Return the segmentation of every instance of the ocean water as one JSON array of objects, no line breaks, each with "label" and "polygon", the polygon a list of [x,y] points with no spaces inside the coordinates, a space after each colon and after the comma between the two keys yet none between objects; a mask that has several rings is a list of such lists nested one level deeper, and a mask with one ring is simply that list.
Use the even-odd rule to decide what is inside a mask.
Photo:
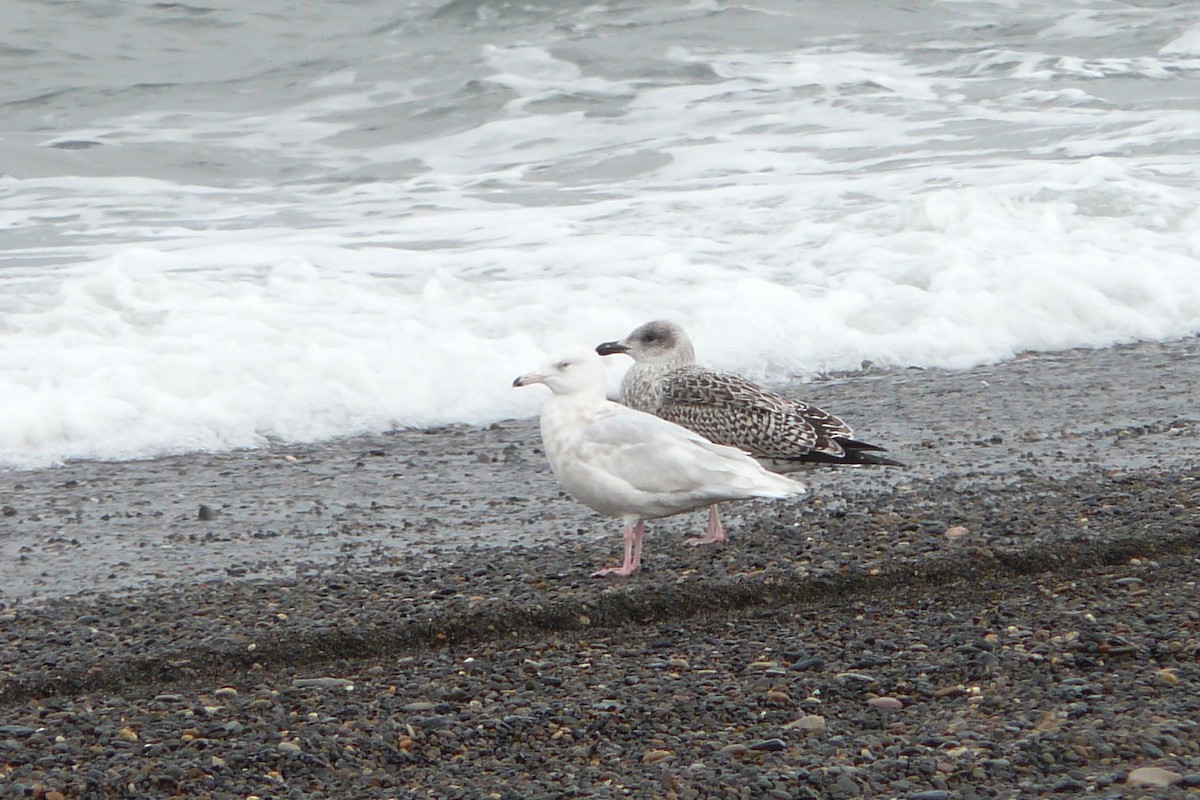
[{"label": "ocean water", "polygon": [[477,423],[534,413],[544,396],[509,384],[562,342],[598,344],[658,316],[686,324],[705,363],[771,380],[874,364],[959,368],[1034,351],[1183,336],[1200,332],[1200,8],[1191,0],[750,0],[745,2],[429,0],[124,2],[120,0],[9,0],[0,52],[0,467],[29,468],[80,458],[127,459],[453,422]]}]

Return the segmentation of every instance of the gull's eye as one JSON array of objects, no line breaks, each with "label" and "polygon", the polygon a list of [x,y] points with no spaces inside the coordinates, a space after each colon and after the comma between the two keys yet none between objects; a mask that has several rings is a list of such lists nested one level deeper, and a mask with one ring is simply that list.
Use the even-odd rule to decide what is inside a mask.
[{"label": "gull's eye", "polygon": [[565,370],[572,366],[570,361],[565,360],[557,363],[557,368],[561,370]]}]

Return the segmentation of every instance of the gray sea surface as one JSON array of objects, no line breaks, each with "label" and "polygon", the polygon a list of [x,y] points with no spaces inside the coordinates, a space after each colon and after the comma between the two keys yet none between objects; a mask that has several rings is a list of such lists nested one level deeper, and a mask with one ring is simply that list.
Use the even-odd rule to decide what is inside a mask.
[{"label": "gray sea surface", "polygon": [[[811,82],[780,92],[765,76],[758,78],[764,98],[785,113],[789,102],[838,84],[836,53],[895,54],[904,71],[880,70],[883,87],[912,80],[909,68],[958,83],[961,104],[973,112],[946,124],[920,148],[920,157],[954,161],[965,154],[1052,151],[1078,132],[1079,118],[1064,111],[1107,107],[1125,112],[1194,112],[1200,84],[1197,8],[1188,2],[903,1],[603,2],[412,1],[134,3],[11,0],[0,37],[0,174],[22,178],[131,176],[220,191],[253,185],[240,225],[321,226],[329,221],[296,197],[331,192],[346,184],[409,179],[432,169],[419,158],[392,157],[392,143],[454,141],[455,135],[516,117],[516,105],[547,120],[576,112],[616,126],[628,118],[627,141],[646,137],[636,104],[655,89],[726,83],[703,54],[745,54],[749,60],[809,53],[814,73]],[[671,156],[648,140],[649,148],[581,149],[564,163],[530,164],[539,174],[485,176],[489,187],[538,206],[561,202],[563,191],[587,192],[596,179],[642,174]],[[53,248],[100,236],[96,220],[64,208],[33,225],[1,228],[0,264],[67,257]],[[859,169],[881,165],[899,168],[913,155],[908,142],[874,141],[867,161],[854,137],[847,136],[841,148],[799,137],[798,144]],[[906,108],[905,92],[879,96],[852,77],[835,106],[904,119],[918,108]],[[1035,85],[1060,99],[1013,114],[1000,98]],[[1157,155],[1195,152],[1196,138],[1185,136],[1152,144]],[[181,208],[159,208],[162,223],[204,225]],[[520,52],[521,47],[547,54],[549,59],[490,61],[489,53]],[[680,119],[703,129],[704,115],[680,93]],[[145,208],[130,209],[129,241],[145,233]],[[796,119],[796,134],[820,130],[837,117]],[[541,96],[526,91],[539,80],[560,85]],[[714,97],[713,107],[735,115],[741,106]],[[255,201],[290,201],[268,212]],[[580,81],[563,75],[560,64],[572,65]],[[1112,130],[1129,128],[1120,115],[1113,115]],[[222,228],[240,224],[232,210]]]}]

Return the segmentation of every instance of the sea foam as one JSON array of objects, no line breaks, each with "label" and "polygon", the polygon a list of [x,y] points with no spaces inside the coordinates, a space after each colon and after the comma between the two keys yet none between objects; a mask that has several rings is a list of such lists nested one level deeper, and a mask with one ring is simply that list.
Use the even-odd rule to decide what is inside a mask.
[{"label": "sea foam", "polygon": [[[1200,89],[1200,58],[1184,13],[1120,7],[1101,13],[1032,2],[1013,6],[955,3],[853,25],[813,7],[556,8],[553,14],[411,15],[388,24],[389,4],[355,6],[357,33],[313,60],[272,34],[278,71],[263,72],[263,53],[222,65],[228,85],[132,86],[116,93],[72,88],[77,72],[45,73],[67,93],[14,105],[13,133],[0,142],[5,161],[26,166],[0,180],[0,466],[26,468],[77,458],[120,459],[308,440],[404,426],[486,422],[536,413],[542,393],[512,391],[510,382],[560,344],[610,341],[649,319],[668,316],[687,327],[704,362],[771,382],[862,365],[961,368],[1021,353],[1200,333],[1200,124],[1192,100]],[[249,46],[268,21],[222,11],[221,41]],[[609,367],[614,387],[625,364],[615,357]]]}]

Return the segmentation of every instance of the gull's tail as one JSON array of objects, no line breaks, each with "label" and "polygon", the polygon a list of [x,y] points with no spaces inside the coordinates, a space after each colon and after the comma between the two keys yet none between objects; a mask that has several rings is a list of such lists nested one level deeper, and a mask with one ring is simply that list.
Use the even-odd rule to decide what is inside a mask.
[{"label": "gull's tail", "polygon": [[812,464],[839,465],[867,465],[905,467],[904,463],[879,454],[887,449],[877,445],[852,439],[835,438],[834,442],[842,448],[842,454],[836,454],[814,451],[808,453],[798,460]]},{"label": "gull's tail", "polygon": [[[720,482],[725,488],[735,490],[744,497],[754,497],[780,499],[806,493],[807,489],[803,484],[784,475],[770,471],[747,453],[737,448],[715,444],[693,433],[692,438],[718,457],[706,467],[722,474],[725,478]],[[731,493],[728,499],[737,499]]]}]

